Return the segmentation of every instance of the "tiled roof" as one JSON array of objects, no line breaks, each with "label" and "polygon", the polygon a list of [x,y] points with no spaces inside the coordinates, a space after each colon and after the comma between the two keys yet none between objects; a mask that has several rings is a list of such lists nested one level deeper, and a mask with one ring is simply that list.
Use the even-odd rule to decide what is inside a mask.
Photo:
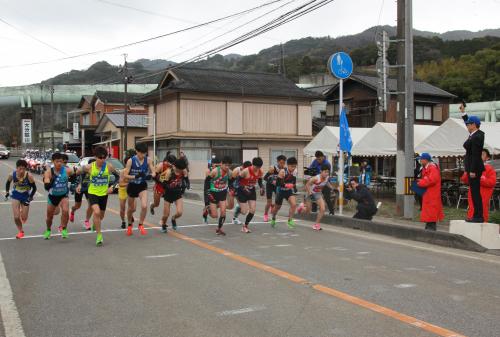
[{"label": "tiled roof", "polygon": [[[162,92],[167,91],[186,91],[212,93],[233,94],[247,96],[265,96],[295,98],[299,98],[315,100],[319,98],[319,95],[302,89],[296,86],[295,83],[280,74],[248,72],[186,67],[180,67],[168,70],[165,78],[160,84]],[[160,88],[145,95],[145,98],[157,95]]]},{"label": "tiled roof", "polygon": [[[455,95],[423,81],[414,81],[414,93],[421,95],[438,96],[442,97],[451,98],[455,97]],[[379,78],[376,76],[365,75],[359,74],[354,74],[347,80],[352,80],[357,81],[366,85],[374,90],[378,90],[377,89]],[[394,78],[388,78],[387,83],[387,87],[389,91],[397,91],[397,80]],[[334,85],[326,94],[329,94],[338,88],[338,85]]]},{"label": "tiled roof", "polygon": [[[108,113],[104,114],[98,124],[95,133],[101,133],[107,122],[108,121],[112,123],[115,127],[120,128],[124,128],[124,112],[119,112]],[[141,114],[127,113],[127,127],[132,128],[145,128],[148,126],[144,125],[148,122],[146,120],[147,114]]]},{"label": "tiled roof", "polygon": [[[102,91],[96,91],[95,95],[104,103],[123,103],[124,101],[124,92]],[[134,102],[136,98],[140,97],[144,94],[142,93],[134,93],[128,92],[127,94],[128,102]]]}]

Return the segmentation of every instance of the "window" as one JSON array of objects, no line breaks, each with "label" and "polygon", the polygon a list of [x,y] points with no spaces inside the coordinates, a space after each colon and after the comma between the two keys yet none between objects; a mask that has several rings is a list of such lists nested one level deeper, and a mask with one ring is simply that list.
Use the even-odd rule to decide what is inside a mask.
[{"label": "window", "polygon": [[417,120],[432,121],[433,119],[433,109],[431,105],[416,105],[415,108],[415,120]]},{"label": "window", "polygon": [[298,158],[297,157],[297,150],[287,149],[272,149],[270,155],[270,161],[271,165],[277,165],[277,163],[276,159],[279,155],[283,155],[287,157],[287,158],[292,157]]},{"label": "window", "polygon": [[215,147],[213,150],[213,154],[219,158],[221,159],[227,156],[231,158],[233,164],[241,164],[242,162],[242,150],[238,148],[239,149],[223,148],[225,149],[220,148],[216,149]]},{"label": "window", "polygon": [[89,125],[89,114],[86,114],[81,117],[83,117],[82,120],[82,124],[85,125]]},{"label": "window", "polygon": [[182,150],[190,162],[191,161],[208,161],[210,158],[210,150],[208,149],[184,149],[186,148],[182,149]]}]

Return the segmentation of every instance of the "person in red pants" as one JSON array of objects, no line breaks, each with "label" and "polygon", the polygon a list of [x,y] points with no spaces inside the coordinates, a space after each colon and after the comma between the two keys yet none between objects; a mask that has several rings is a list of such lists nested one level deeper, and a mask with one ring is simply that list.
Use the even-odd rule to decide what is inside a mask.
[{"label": "person in red pants", "polygon": [[436,163],[432,162],[432,156],[428,153],[422,153],[420,157],[420,161],[423,168],[422,170],[421,177],[417,182],[418,186],[426,189],[426,190],[422,198],[422,207],[420,221],[426,223],[426,230],[437,231],[437,222],[442,221],[444,217],[441,195],[441,179],[439,167]]},{"label": "person in red pants", "polygon": [[[483,209],[483,214],[484,222],[488,222],[489,216],[489,210],[490,200],[492,196],[496,182],[496,172],[492,165],[488,163],[491,158],[490,153],[488,149],[482,149],[482,159],[484,163],[485,169],[482,173],[480,180],[480,192],[482,201]],[[467,217],[472,219],[474,212],[474,207],[471,192],[469,188],[468,197],[468,207]],[[469,181],[467,173],[464,173],[461,178],[461,181],[465,184],[469,184]]]}]

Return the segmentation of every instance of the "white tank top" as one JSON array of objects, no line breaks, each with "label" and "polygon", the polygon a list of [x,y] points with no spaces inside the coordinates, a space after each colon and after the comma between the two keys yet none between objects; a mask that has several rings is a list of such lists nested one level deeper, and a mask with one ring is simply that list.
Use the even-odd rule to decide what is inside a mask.
[{"label": "white tank top", "polygon": [[328,177],[326,178],[322,181],[321,179],[322,179],[320,174],[319,173],[316,177],[315,175],[316,180],[317,181],[313,182],[313,192],[318,193],[316,192],[321,192],[323,188],[327,183],[328,181]]}]

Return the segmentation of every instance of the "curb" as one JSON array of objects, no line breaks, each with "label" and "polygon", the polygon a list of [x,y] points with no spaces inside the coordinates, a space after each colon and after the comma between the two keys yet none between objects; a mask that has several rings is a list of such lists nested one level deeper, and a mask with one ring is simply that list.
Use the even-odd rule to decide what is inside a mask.
[{"label": "curb", "polygon": [[[477,252],[484,252],[500,256],[500,252],[488,250],[484,247],[461,235],[438,231],[428,231],[423,229],[372,221],[358,219],[354,219],[349,217],[334,215],[325,215],[322,220],[322,224],[358,230],[395,237],[401,239],[423,242],[445,247]],[[203,199],[202,193],[187,190],[184,194],[184,198],[193,200],[202,201]],[[295,215],[295,218],[314,222],[317,215],[313,214],[307,215]]]},{"label": "curb", "polygon": [[[423,229],[383,223],[380,222],[356,219],[335,215],[325,215],[322,220],[322,224],[324,224],[346,228],[354,229],[379,234],[390,236],[402,239],[417,241],[423,242],[446,247],[478,252],[489,252],[486,248],[461,235],[438,231],[428,231]],[[296,215],[296,218],[315,222],[315,214],[307,215]]]}]

